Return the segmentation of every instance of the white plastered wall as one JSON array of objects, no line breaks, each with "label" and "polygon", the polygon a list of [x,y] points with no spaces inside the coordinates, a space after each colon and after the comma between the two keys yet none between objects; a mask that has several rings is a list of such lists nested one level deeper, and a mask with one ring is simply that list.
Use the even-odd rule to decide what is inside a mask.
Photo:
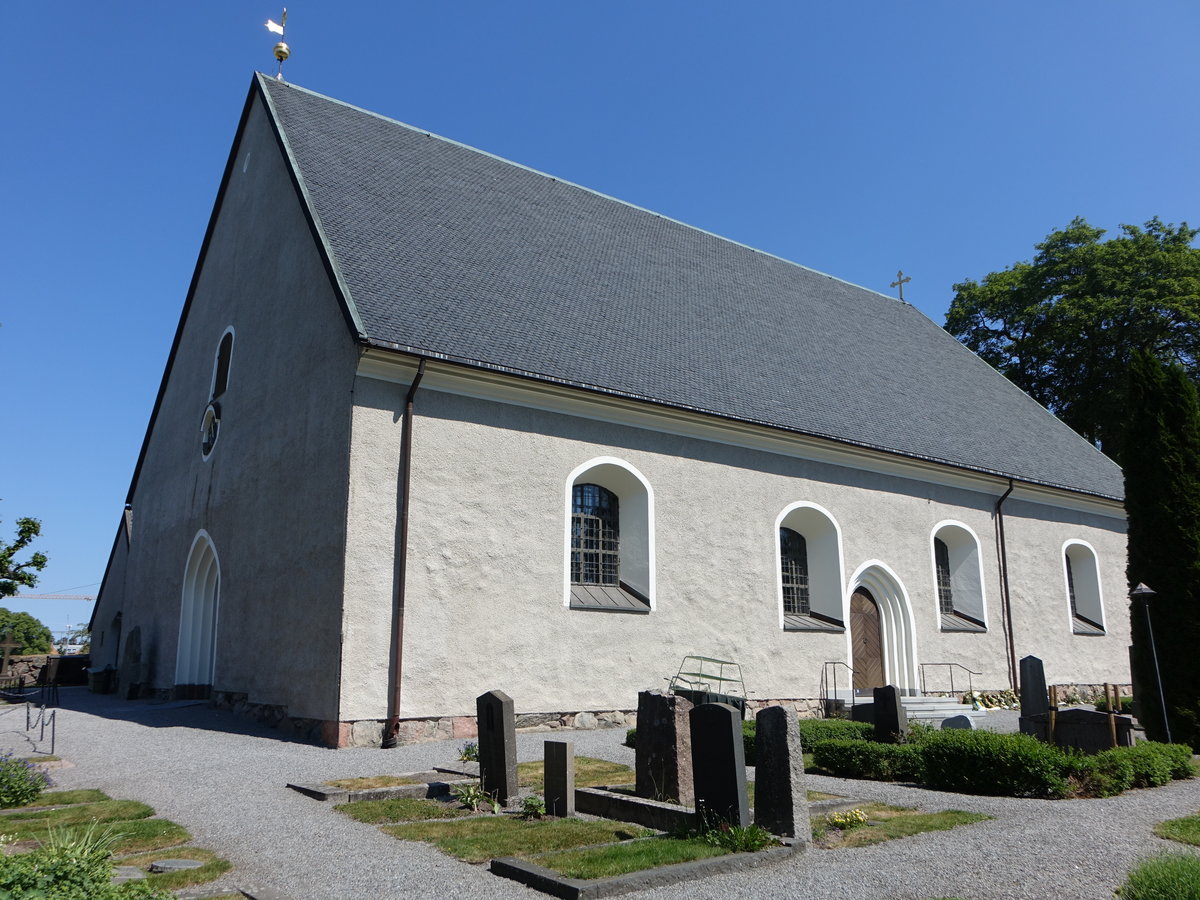
[{"label": "white plastered wall", "polygon": [[[806,501],[827,511],[842,533],[844,604],[856,572],[891,573],[911,608],[910,632],[889,639],[908,656],[888,664],[915,681],[919,662],[955,662],[979,672],[976,686],[1004,688],[1010,680],[1002,625],[994,505],[1006,485],[998,479],[971,490],[588,418],[443,392],[429,378],[416,397],[401,716],[472,715],[477,694],[502,688],[523,712],[633,708],[638,690],[664,687],[686,653],[732,659],[741,664],[752,696],[762,698],[816,697],[823,661],[849,659],[849,635],[782,631],[779,619],[777,522],[790,505]],[[341,715],[343,719],[382,718],[387,711],[400,420],[406,385],[358,378],[351,463]],[[1088,639],[1070,634],[1061,617],[1061,546],[1074,535],[1096,547],[1108,596],[1121,593],[1125,530],[1120,518],[1009,500],[1005,507],[1018,655],[1043,655],[1051,681],[1127,681],[1127,619],[1108,610],[1109,635]],[[648,615],[571,610],[563,606],[563,485],[574,470],[597,457],[620,458],[648,480],[654,495],[656,609]],[[937,522],[958,521],[979,536],[990,629],[984,634],[949,634],[939,631],[930,534]],[[1051,583],[1052,597],[1033,589]],[[940,689],[931,670],[929,688]]]}]

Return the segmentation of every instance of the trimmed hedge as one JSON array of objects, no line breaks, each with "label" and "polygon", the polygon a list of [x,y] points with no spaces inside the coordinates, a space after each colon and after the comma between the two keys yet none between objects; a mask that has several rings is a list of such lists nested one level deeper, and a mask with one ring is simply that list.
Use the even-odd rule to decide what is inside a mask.
[{"label": "trimmed hedge", "polygon": [[890,781],[909,781],[922,779],[922,746],[910,744],[888,744],[858,739],[822,740],[813,746],[814,764],[840,777]]},{"label": "trimmed hedge", "polygon": [[812,748],[818,742],[828,740],[872,740],[874,733],[874,727],[871,723],[859,722],[843,719],[799,719],[799,727],[802,747],[807,750]]},{"label": "trimmed hedge", "polygon": [[1075,771],[1070,764],[1071,758],[1056,747],[1043,743],[1028,735],[964,730],[946,730],[929,734],[919,746],[923,757],[925,783],[935,789],[981,795],[1053,798],[1067,797],[1070,792],[1067,775]]}]

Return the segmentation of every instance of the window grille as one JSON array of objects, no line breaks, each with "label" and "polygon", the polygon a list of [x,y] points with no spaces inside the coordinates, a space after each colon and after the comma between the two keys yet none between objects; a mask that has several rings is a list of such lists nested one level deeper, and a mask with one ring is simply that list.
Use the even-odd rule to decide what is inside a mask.
[{"label": "window grille", "polygon": [[809,615],[811,611],[807,554],[805,538],[799,533],[788,528],[780,528],[781,576],[784,610],[784,615]]},{"label": "window grille", "polygon": [[618,586],[619,581],[619,501],[615,494],[596,484],[580,484],[573,487],[571,562],[571,583]]},{"label": "window grille", "polygon": [[952,590],[948,546],[940,539],[934,538],[935,561],[940,614],[951,615],[955,613]]}]

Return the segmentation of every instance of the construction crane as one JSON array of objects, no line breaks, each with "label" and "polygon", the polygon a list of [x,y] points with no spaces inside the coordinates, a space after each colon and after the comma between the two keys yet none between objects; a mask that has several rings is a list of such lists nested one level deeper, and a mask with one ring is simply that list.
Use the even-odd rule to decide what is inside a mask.
[{"label": "construction crane", "polygon": [[62,600],[85,601],[90,602],[96,599],[96,595],[78,594],[21,594],[14,595],[12,599],[19,600]]}]

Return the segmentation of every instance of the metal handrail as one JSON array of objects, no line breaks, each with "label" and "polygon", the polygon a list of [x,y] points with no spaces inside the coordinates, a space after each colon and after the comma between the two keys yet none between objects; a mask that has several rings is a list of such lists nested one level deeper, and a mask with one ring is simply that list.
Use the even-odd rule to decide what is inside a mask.
[{"label": "metal handrail", "polygon": [[981,672],[976,672],[961,664],[952,662],[922,662],[920,666],[921,692],[923,695],[927,693],[926,686],[926,666],[943,666],[947,667],[949,671],[950,693],[953,694],[957,693],[954,688],[954,669],[958,668],[963,670],[968,674],[969,690],[973,692],[973,676],[981,675]]},{"label": "metal handrail", "polygon": [[[837,660],[823,662],[822,669],[820,691],[822,706],[826,718],[829,718],[829,713],[831,708],[829,688],[830,678],[830,667],[832,667],[833,699],[837,699],[837,667],[842,666],[849,672],[849,684],[853,683],[853,669],[847,662]],[[855,705],[853,691],[851,691],[851,706]]]}]

